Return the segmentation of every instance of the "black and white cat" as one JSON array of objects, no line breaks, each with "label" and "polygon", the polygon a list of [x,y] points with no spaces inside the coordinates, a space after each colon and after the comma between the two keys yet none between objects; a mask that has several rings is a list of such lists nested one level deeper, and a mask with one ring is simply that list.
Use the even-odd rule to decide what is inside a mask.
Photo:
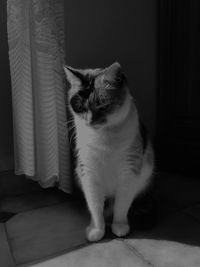
[{"label": "black and white cat", "polygon": [[129,90],[126,78],[122,71],[120,64],[116,62],[110,66],[104,69],[77,69],[67,66],[64,67],[67,79],[70,85],[68,96],[69,106],[74,119],[76,135],[76,139],[75,143],[76,147],[77,161],[76,173],[80,181],[87,203],[91,216],[91,222],[86,231],[86,236],[89,241],[98,241],[104,236],[105,226],[103,212],[105,199],[110,197],[114,198],[113,213],[112,232],[119,237],[126,235],[130,229],[127,216],[130,206],[137,195],[143,191],[148,185],[151,179],[154,167],[154,156],[152,147],[149,140],[142,129],[139,119],[138,112],[132,96]]}]

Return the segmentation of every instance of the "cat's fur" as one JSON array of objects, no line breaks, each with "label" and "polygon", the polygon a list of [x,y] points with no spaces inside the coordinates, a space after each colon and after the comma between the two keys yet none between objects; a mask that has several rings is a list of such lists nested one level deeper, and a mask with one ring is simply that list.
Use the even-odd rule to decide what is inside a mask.
[{"label": "cat's fur", "polygon": [[142,192],[146,188],[150,181],[154,166],[154,159],[152,146],[144,130],[140,123],[137,109],[128,87],[126,78],[122,71],[119,63],[115,63],[104,69],[92,69],[80,70],[65,66],[64,68],[70,87],[68,96],[69,106],[74,118],[76,137],[76,142],[77,164],[76,172],[81,184],[91,216],[91,222],[86,231],[86,236],[89,241],[95,241],[99,240],[104,236],[105,226],[103,211],[105,198],[110,197],[114,198],[112,232],[119,237],[127,234],[130,228],[128,222],[127,215],[131,204],[138,194]]}]

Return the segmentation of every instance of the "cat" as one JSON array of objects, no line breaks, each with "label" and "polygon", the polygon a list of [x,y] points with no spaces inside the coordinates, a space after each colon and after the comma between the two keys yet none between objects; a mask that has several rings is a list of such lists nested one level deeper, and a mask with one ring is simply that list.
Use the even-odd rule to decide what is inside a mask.
[{"label": "cat", "polygon": [[154,168],[154,152],[150,141],[140,121],[137,109],[133,98],[128,87],[127,79],[119,63],[117,62],[105,68],[89,69],[76,69],[69,66],[64,66],[66,77],[70,87],[68,93],[68,104],[74,120],[75,130],[75,142],[77,162],[76,167],[76,173],[82,188],[92,220],[86,230],[86,237],[89,241],[94,242],[103,238],[105,231],[105,222],[103,213],[104,209],[104,203],[107,198],[114,198],[113,211],[112,232],[119,237],[125,236],[129,233],[130,227],[128,221],[128,212],[131,205],[135,198],[149,186]]}]

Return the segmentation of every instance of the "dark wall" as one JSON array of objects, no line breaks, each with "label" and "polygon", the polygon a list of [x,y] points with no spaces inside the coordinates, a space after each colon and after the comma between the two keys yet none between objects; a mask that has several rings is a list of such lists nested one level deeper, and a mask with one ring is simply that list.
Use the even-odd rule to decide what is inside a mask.
[{"label": "dark wall", "polygon": [[70,0],[65,2],[65,8],[66,44],[66,63],[75,67],[102,67],[110,64],[114,61],[119,61],[122,65],[129,78],[130,86],[135,98],[141,115],[151,134],[154,135],[155,131],[156,105],[156,57],[157,15],[156,0],[129,0],[125,1],[115,0],[103,0],[99,1],[89,0],[80,1],[76,0]]},{"label": "dark wall", "polygon": [[0,39],[0,171],[13,168],[13,139],[12,118],[11,97],[11,88],[10,79],[9,64],[8,55],[7,32],[7,28],[6,5],[7,0],[2,0],[0,4],[0,34],[1,32]]}]

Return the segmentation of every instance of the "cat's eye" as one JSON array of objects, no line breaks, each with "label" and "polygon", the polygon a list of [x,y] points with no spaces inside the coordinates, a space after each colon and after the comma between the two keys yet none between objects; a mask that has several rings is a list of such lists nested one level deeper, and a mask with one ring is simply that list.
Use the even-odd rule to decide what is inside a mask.
[{"label": "cat's eye", "polygon": [[98,110],[106,110],[108,107],[108,105],[99,105],[98,108]]},{"label": "cat's eye", "polygon": [[109,104],[105,104],[103,105],[99,105],[98,107],[98,111],[103,112],[109,111],[111,107]]},{"label": "cat's eye", "polygon": [[78,113],[82,113],[86,111],[84,104],[84,100],[77,95],[76,95],[74,96],[73,96],[70,102],[70,104],[71,106],[74,111],[74,112]]}]

